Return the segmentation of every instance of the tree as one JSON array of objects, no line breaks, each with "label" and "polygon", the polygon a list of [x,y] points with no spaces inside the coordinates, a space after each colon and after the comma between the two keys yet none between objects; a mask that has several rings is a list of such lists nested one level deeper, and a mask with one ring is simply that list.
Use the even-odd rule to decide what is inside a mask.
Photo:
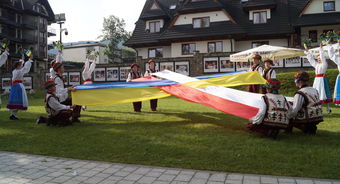
[{"label": "tree", "polygon": [[113,15],[110,16],[104,19],[103,27],[102,31],[102,35],[98,37],[103,41],[109,41],[109,44],[106,46],[105,53],[113,62],[115,58],[120,57],[122,57],[116,54],[115,55],[115,50],[117,50],[119,44],[126,41],[130,38],[131,34],[125,30],[125,24],[126,26],[124,19],[120,19],[120,18]]}]

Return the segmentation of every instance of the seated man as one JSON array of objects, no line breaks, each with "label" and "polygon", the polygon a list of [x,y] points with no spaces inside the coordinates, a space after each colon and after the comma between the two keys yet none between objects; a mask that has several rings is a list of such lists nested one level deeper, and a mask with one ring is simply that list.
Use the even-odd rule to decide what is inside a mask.
[{"label": "seated man", "polygon": [[73,116],[74,113],[71,109],[72,107],[61,104],[58,97],[56,95],[56,84],[52,81],[48,81],[45,83],[45,87],[47,91],[47,92],[45,100],[46,105],[45,108],[48,115],[48,117],[41,117],[37,120],[37,124],[44,123],[46,123],[49,127],[49,125],[53,125],[64,126],[73,124],[71,123],[73,122],[69,119]]},{"label": "seated man", "polygon": [[289,116],[290,106],[288,102],[284,96],[279,94],[280,85],[280,81],[273,79],[269,79],[267,84],[263,87],[265,88],[267,93],[263,97],[263,103],[258,114],[253,118],[252,118],[248,124],[248,128],[253,131],[259,132],[265,135],[276,139],[280,129],[287,129],[289,122]]},{"label": "seated man", "polygon": [[292,132],[292,128],[295,127],[301,130],[305,133],[310,134],[316,134],[317,124],[323,121],[322,108],[322,104],[321,104],[318,91],[314,88],[308,86],[308,82],[310,78],[309,74],[301,71],[295,75],[296,80],[295,81],[296,86],[300,89],[295,93],[294,100],[291,114],[290,115],[291,121],[289,129],[287,129],[288,132]]}]

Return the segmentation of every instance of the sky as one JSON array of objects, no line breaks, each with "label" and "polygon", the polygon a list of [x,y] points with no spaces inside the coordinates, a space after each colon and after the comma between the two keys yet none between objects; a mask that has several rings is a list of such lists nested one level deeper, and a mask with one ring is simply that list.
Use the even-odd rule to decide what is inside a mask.
[{"label": "sky", "polygon": [[[126,23],[126,30],[132,32],[135,26],[135,23],[138,19],[144,5],[145,0],[48,0],[55,14],[64,13],[66,14],[66,21],[64,25],[63,23],[63,28],[67,28],[69,33],[66,37],[64,33],[62,37],[64,43],[68,42],[85,41],[94,41],[98,40],[98,36],[100,36],[103,25],[103,18],[112,15],[118,16],[120,18],[124,19]],[[53,24],[49,27],[56,28],[57,36],[49,38],[49,42],[59,40],[59,24]]]}]

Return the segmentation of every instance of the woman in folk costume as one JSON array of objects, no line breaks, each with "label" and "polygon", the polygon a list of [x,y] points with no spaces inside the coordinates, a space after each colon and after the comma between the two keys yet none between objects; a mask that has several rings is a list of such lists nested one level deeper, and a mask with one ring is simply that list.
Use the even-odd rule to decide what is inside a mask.
[{"label": "woman in folk costume", "polygon": [[313,87],[318,90],[320,98],[321,103],[323,104],[327,104],[327,114],[331,113],[330,105],[328,104],[332,102],[332,98],[330,90],[329,85],[328,79],[325,77],[326,71],[327,73],[328,64],[324,55],[324,52],[322,48],[322,45],[320,45],[319,51],[319,55],[316,61],[312,53],[306,49],[305,53],[307,56],[307,58],[310,63],[315,69],[315,78],[314,82]]},{"label": "woman in folk costume", "polygon": [[[255,54],[255,56],[253,58],[254,64],[249,70],[249,72],[255,71],[259,72],[259,73],[261,76],[263,72],[263,68],[260,64],[260,62],[262,58],[259,54]],[[250,85],[249,84],[248,89],[249,92],[258,93],[260,92],[260,85]]]},{"label": "woman in folk costume", "polygon": [[251,119],[248,124],[248,128],[253,131],[258,132],[275,139],[278,134],[280,129],[286,129],[289,124],[289,120],[290,106],[287,100],[284,96],[279,94],[280,85],[280,81],[273,79],[269,79],[267,84],[264,87],[267,93],[262,97],[263,99],[262,105],[257,115]]},{"label": "woman in folk costume", "polygon": [[339,71],[339,76],[338,74],[334,90],[334,102],[336,106],[340,106],[340,55],[337,55],[336,53],[340,54],[339,53],[340,46],[338,45],[340,44],[339,41],[336,45],[335,43],[335,49],[332,45],[328,44],[328,54],[330,58],[337,66]]},{"label": "woman in folk costume", "polygon": [[320,101],[319,92],[314,88],[308,86],[308,82],[310,78],[309,74],[305,72],[301,71],[295,75],[295,84],[299,89],[295,94],[291,113],[289,115],[291,120],[288,128],[287,129],[288,133],[292,132],[293,126],[301,130],[307,134],[316,134],[317,126],[319,123],[323,121],[322,105]]},{"label": "woman in folk costume", "polygon": [[[148,61],[149,67],[146,71],[144,76],[146,77],[148,76],[152,76],[152,74],[158,72],[158,70],[156,70],[156,64],[154,60],[152,59],[151,59]],[[152,99],[154,100],[150,100],[150,106],[152,111],[157,111],[157,107],[158,99]]]},{"label": "woman in folk costume", "polygon": [[[4,52],[0,55],[0,69],[1,67],[1,66],[5,64],[8,58],[9,53],[9,49],[7,47]],[[1,97],[0,99],[0,106],[2,104]]]},{"label": "woman in folk costume", "polygon": [[[76,89],[72,87],[66,88],[65,87],[63,76],[64,70],[65,70],[63,64],[61,63],[55,63],[53,67],[54,70],[56,75],[55,74],[55,78],[53,80],[56,85],[56,95],[59,99],[61,103],[61,104],[71,106],[72,104],[72,99],[69,95],[68,92],[72,92],[76,91]],[[80,122],[79,117],[80,117],[81,107],[82,106],[75,106],[73,110],[73,117],[72,122]]]},{"label": "woman in folk costume", "polygon": [[22,83],[24,79],[24,75],[28,73],[30,71],[33,61],[32,62],[33,55],[31,55],[28,61],[24,64],[24,60],[23,59],[16,62],[14,66],[15,68],[12,73],[12,84],[10,92],[10,97],[7,105],[7,109],[9,109],[11,113],[10,118],[12,120],[20,120],[17,116],[17,112],[20,110],[27,110],[28,106],[28,101],[27,96],[24,85]]},{"label": "woman in folk costume", "polygon": [[90,66],[90,62],[89,59],[86,59],[83,72],[82,75],[84,82],[84,84],[92,84],[92,73],[94,72],[96,65],[94,60]]},{"label": "woman in folk costume", "polygon": [[[130,73],[129,73],[127,78],[127,82],[130,82],[135,79],[141,78],[142,76],[139,70],[139,65],[136,63],[132,63],[131,65],[131,69]],[[142,102],[133,102],[134,111],[137,112],[141,112],[142,104]]]},{"label": "woman in folk costume", "polygon": [[[276,71],[270,66],[274,66],[274,62],[272,60],[268,59],[267,58],[264,62],[264,69],[262,73],[262,77],[268,81],[272,79],[276,79]],[[266,94],[266,89],[264,88],[262,88],[262,93],[265,94]]]}]

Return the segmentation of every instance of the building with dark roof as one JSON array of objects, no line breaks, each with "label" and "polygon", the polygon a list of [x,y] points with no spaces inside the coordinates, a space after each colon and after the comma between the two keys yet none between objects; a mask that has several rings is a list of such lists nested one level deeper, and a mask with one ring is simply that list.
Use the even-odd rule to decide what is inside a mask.
[{"label": "building with dark roof", "polygon": [[[55,33],[49,31],[47,28],[51,23],[55,22],[55,16],[53,11],[49,4],[48,0],[0,0],[0,39],[5,38],[10,41],[9,50],[10,48],[10,55],[9,60],[1,69],[1,75],[8,75],[12,72],[14,62],[11,62],[22,58],[19,52],[20,48],[31,49],[34,56],[35,61],[30,74],[36,74],[45,69],[46,66],[48,45],[47,44],[47,38],[50,36],[55,36]],[[35,80],[42,81],[36,77]],[[36,82],[37,85],[41,83]]]},{"label": "building with dark roof", "polygon": [[182,58],[188,59],[197,53],[213,55],[215,53],[223,53],[227,56],[232,53],[249,49],[264,44],[300,48],[304,39],[311,38],[313,46],[317,46],[320,41],[318,38],[321,33],[330,30],[340,30],[340,0],[146,0],[145,4],[132,35],[132,37],[124,44],[133,48],[138,52],[139,59],[157,58],[162,61],[167,59]]}]

